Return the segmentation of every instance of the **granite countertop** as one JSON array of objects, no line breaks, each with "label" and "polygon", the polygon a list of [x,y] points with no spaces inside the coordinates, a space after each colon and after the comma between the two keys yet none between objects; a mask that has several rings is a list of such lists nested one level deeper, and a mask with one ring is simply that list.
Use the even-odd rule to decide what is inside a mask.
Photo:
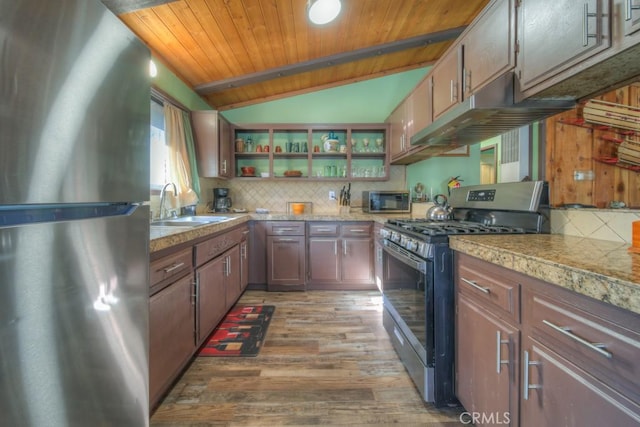
[{"label": "granite countertop", "polygon": [[384,224],[388,218],[399,217],[391,215],[370,214],[359,212],[345,214],[331,214],[325,213],[296,215],[284,213],[280,213],[258,214],[254,213],[234,214],[221,214],[231,219],[216,223],[194,227],[160,226],[152,226],[150,232],[150,251],[151,253],[164,249],[202,237],[224,231],[225,230],[237,226],[250,220],[258,220],[267,221],[271,220],[306,221],[372,221]]},{"label": "granite countertop", "polygon": [[553,234],[499,235],[450,236],[450,245],[453,249],[565,288],[633,312],[640,314],[640,255],[627,252],[628,244],[587,238]]}]

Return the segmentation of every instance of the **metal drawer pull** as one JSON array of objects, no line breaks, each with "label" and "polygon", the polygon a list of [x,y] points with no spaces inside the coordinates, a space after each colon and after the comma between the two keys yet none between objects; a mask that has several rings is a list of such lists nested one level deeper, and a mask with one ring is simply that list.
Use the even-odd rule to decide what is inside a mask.
[{"label": "metal drawer pull", "polygon": [[529,397],[529,390],[534,389],[540,389],[543,387],[539,384],[529,385],[529,366],[536,366],[541,364],[541,362],[534,361],[530,361],[529,352],[524,350],[524,377],[523,396],[526,401]]},{"label": "metal drawer pull", "polygon": [[496,334],[496,371],[498,374],[501,373],[501,365],[504,364],[508,365],[509,364],[509,360],[502,360],[501,357],[501,345],[504,344],[509,344],[510,340],[501,340],[501,331],[498,330]]},{"label": "metal drawer pull", "polygon": [[489,288],[485,288],[480,286],[475,282],[461,277],[461,280],[465,283],[482,292],[486,294],[488,294],[490,293],[490,289]]},{"label": "metal drawer pull", "polygon": [[368,231],[369,230],[361,229],[348,229],[348,232],[354,232],[363,233]]},{"label": "metal drawer pull", "polygon": [[583,23],[583,46],[587,47],[589,38],[598,38],[598,34],[588,34],[588,17],[595,17],[599,16],[595,13],[588,13],[589,5],[590,4],[586,3],[584,4]]},{"label": "metal drawer pull", "polygon": [[330,228],[318,228],[314,230],[316,231],[314,232],[331,232],[334,230]]},{"label": "metal drawer pull", "polygon": [[172,265],[171,267],[168,267],[163,270],[166,273],[170,273],[176,270],[181,268],[185,265],[184,262],[180,262],[182,263]]},{"label": "metal drawer pull", "polygon": [[632,0],[626,0],[625,3],[625,20],[628,21],[632,19],[632,10],[640,10],[640,5],[632,5]]},{"label": "metal drawer pull", "polygon": [[607,358],[612,358],[612,354],[604,349],[606,348],[605,344],[599,343],[592,343],[572,333],[570,328],[566,327],[561,327],[554,324],[546,320],[541,321],[546,325],[566,336],[582,344],[595,351],[603,356]]},{"label": "metal drawer pull", "polygon": [[280,238],[276,240],[278,241],[276,242],[289,242],[294,240],[295,239],[287,238]]},{"label": "metal drawer pull", "polygon": [[275,230],[279,232],[288,231],[293,231],[296,229],[292,228],[278,228]]}]

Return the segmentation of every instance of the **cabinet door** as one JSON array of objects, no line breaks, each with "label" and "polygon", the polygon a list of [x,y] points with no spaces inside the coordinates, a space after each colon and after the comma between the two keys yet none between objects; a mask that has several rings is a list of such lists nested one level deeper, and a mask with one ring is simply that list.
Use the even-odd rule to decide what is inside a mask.
[{"label": "cabinet door", "polygon": [[308,280],[309,284],[318,283],[336,283],[340,281],[339,257],[338,252],[339,240],[335,237],[314,237],[308,239]]},{"label": "cabinet door", "polygon": [[194,329],[193,276],[188,275],[165,288],[151,297],[149,305],[149,384],[150,406],[154,407],[175,378],[186,364],[195,350]]},{"label": "cabinet door", "polygon": [[406,137],[404,128],[405,110],[405,102],[403,101],[391,114],[388,119],[390,126],[390,155],[392,159],[400,156],[404,154],[405,146],[405,139]]},{"label": "cabinet door", "polygon": [[218,131],[219,145],[219,177],[226,178],[230,178],[233,176],[232,163],[233,152],[232,147],[231,126],[229,122],[223,117],[219,115],[218,118],[219,133]]},{"label": "cabinet door", "polygon": [[360,238],[342,238],[341,243],[342,256],[341,263],[341,275],[343,283],[374,284],[373,277],[373,246],[372,239],[368,238],[364,239]]},{"label": "cabinet door", "polygon": [[249,282],[250,269],[249,266],[249,243],[247,238],[240,243],[240,283],[241,293],[245,290]]},{"label": "cabinet door", "polygon": [[431,74],[432,84],[431,82],[433,101],[433,117],[434,121],[442,115],[460,102],[461,84],[460,86],[461,68],[461,46],[457,45],[446,53],[434,67]]},{"label": "cabinet door", "polygon": [[224,254],[226,258],[225,275],[224,277],[225,281],[225,312],[231,308],[240,297],[242,293],[241,274],[241,270],[242,264],[240,252],[240,246],[237,245]]},{"label": "cabinet door", "polygon": [[547,426],[554,427],[559,425],[568,426],[640,426],[640,406],[622,396],[535,340],[527,337],[524,343],[524,352],[523,375],[523,397],[521,407],[521,425],[538,427]]},{"label": "cabinet door", "polygon": [[501,0],[494,3],[482,13],[482,16],[463,39],[464,68],[463,77],[463,97],[468,97],[495,77],[515,67],[515,8],[512,0]]},{"label": "cabinet door", "polygon": [[267,284],[269,290],[276,290],[289,287],[297,289],[304,289],[305,277],[305,238],[303,234],[302,236],[268,236],[267,241],[267,275],[268,279]]},{"label": "cabinet door", "polygon": [[608,48],[611,44],[610,23],[610,0],[522,0],[518,11],[518,35],[519,49],[517,61],[518,66],[517,71],[521,89],[526,90],[545,81],[566,70],[572,69],[576,72],[580,70],[579,63]]},{"label": "cabinet door", "polygon": [[251,221],[249,225],[250,229],[249,246],[249,263],[251,267],[249,270],[249,283],[253,285],[266,285],[267,281],[267,246],[266,221]]},{"label": "cabinet door", "polygon": [[218,112],[210,110],[208,111],[192,111],[191,116],[195,143],[198,172],[201,177],[216,177],[225,176],[220,167],[221,162],[220,149],[220,138]]},{"label": "cabinet door", "polygon": [[[456,312],[456,395],[467,411],[477,413],[493,414],[505,418],[501,424],[508,425],[517,425],[518,395],[518,370],[517,359],[518,355],[519,331],[515,328],[489,314],[486,309],[475,304],[458,292]],[[508,419],[503,415],[508,413]]]},{"label": "cabinet door", "polygon": [[412,92],[409,98],[411,103],[410,114],[408,114],[409,121],[407,139],[407,149],[414,148],[410,146],[410,141],[411,137],[425,128],[432,121],[431,112],[431,100],[430,79],[426,78],[421,82],[420,82]]},{"label": "cabinet door", "polygon": [[198,341],[198,345],[204,341],[227,312],[226,305],[225,279],[226,255],[221,255],[196,270],[196,294],[197,302],[196,325]]}]

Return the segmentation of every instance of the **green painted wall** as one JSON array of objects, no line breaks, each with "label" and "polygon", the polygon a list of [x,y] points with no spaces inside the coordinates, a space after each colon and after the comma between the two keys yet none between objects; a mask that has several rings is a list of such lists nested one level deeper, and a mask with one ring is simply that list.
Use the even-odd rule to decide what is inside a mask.
[{"label": "green painted wall", "polygon": [[351,84],[240,108],[223,111],[223,115],[233,123],[382,123],[400,102],[417,84],[429,71],[427,67]]},{"label": "green painted wall", "polygon": [[211,108],[207,103],[188,86],[160,62],[157,58],[154,62],[158,70],[157,76],[152,79],[152,85],[163,91],[190,110],[210,110]]},{"label": "green painted wall", "polygon": [[450,178],[459,176],[462,181],[460,185],[475,185],[480,183],[480,144],[476,144],[469,147],[470,157],[435,157],[407,166],[407,188],[412,189],[418,181],[423,184],[428,196],[433,188],[433,195],[441,193],[447,195],[447,184]]}]

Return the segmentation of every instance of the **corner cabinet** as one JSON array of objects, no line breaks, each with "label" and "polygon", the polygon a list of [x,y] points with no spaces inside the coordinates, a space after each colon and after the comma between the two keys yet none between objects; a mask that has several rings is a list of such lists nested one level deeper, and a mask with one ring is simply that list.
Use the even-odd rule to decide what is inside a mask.
[{"label": "corner cabinet", "polygon": [[456,252],[456,394],[466,410],[484,416],[476,425],[493,424],[524,426],[597,426],[601,425],[640,426],[640,361],[637,356],[640,352],[640,317],[636,314],[482,260]]},{"label": "corner cabinet", "polygon": [[378,181],[389,179],[388,145],[389,145],[388,128],[387,124],[344,125],[252,125],[244,127],[233,127],[234,167],[233,177],[255,179],[280,179]]},{"label": "corner cabinet", "polygon": [[196,155],[198,172],[201,177],[214,178],[229,178],[233,177],[232,166],[231,131],[231,124],[215,110],[210,110],[206,111],[191,111],[191,117],[195,141]]}]

